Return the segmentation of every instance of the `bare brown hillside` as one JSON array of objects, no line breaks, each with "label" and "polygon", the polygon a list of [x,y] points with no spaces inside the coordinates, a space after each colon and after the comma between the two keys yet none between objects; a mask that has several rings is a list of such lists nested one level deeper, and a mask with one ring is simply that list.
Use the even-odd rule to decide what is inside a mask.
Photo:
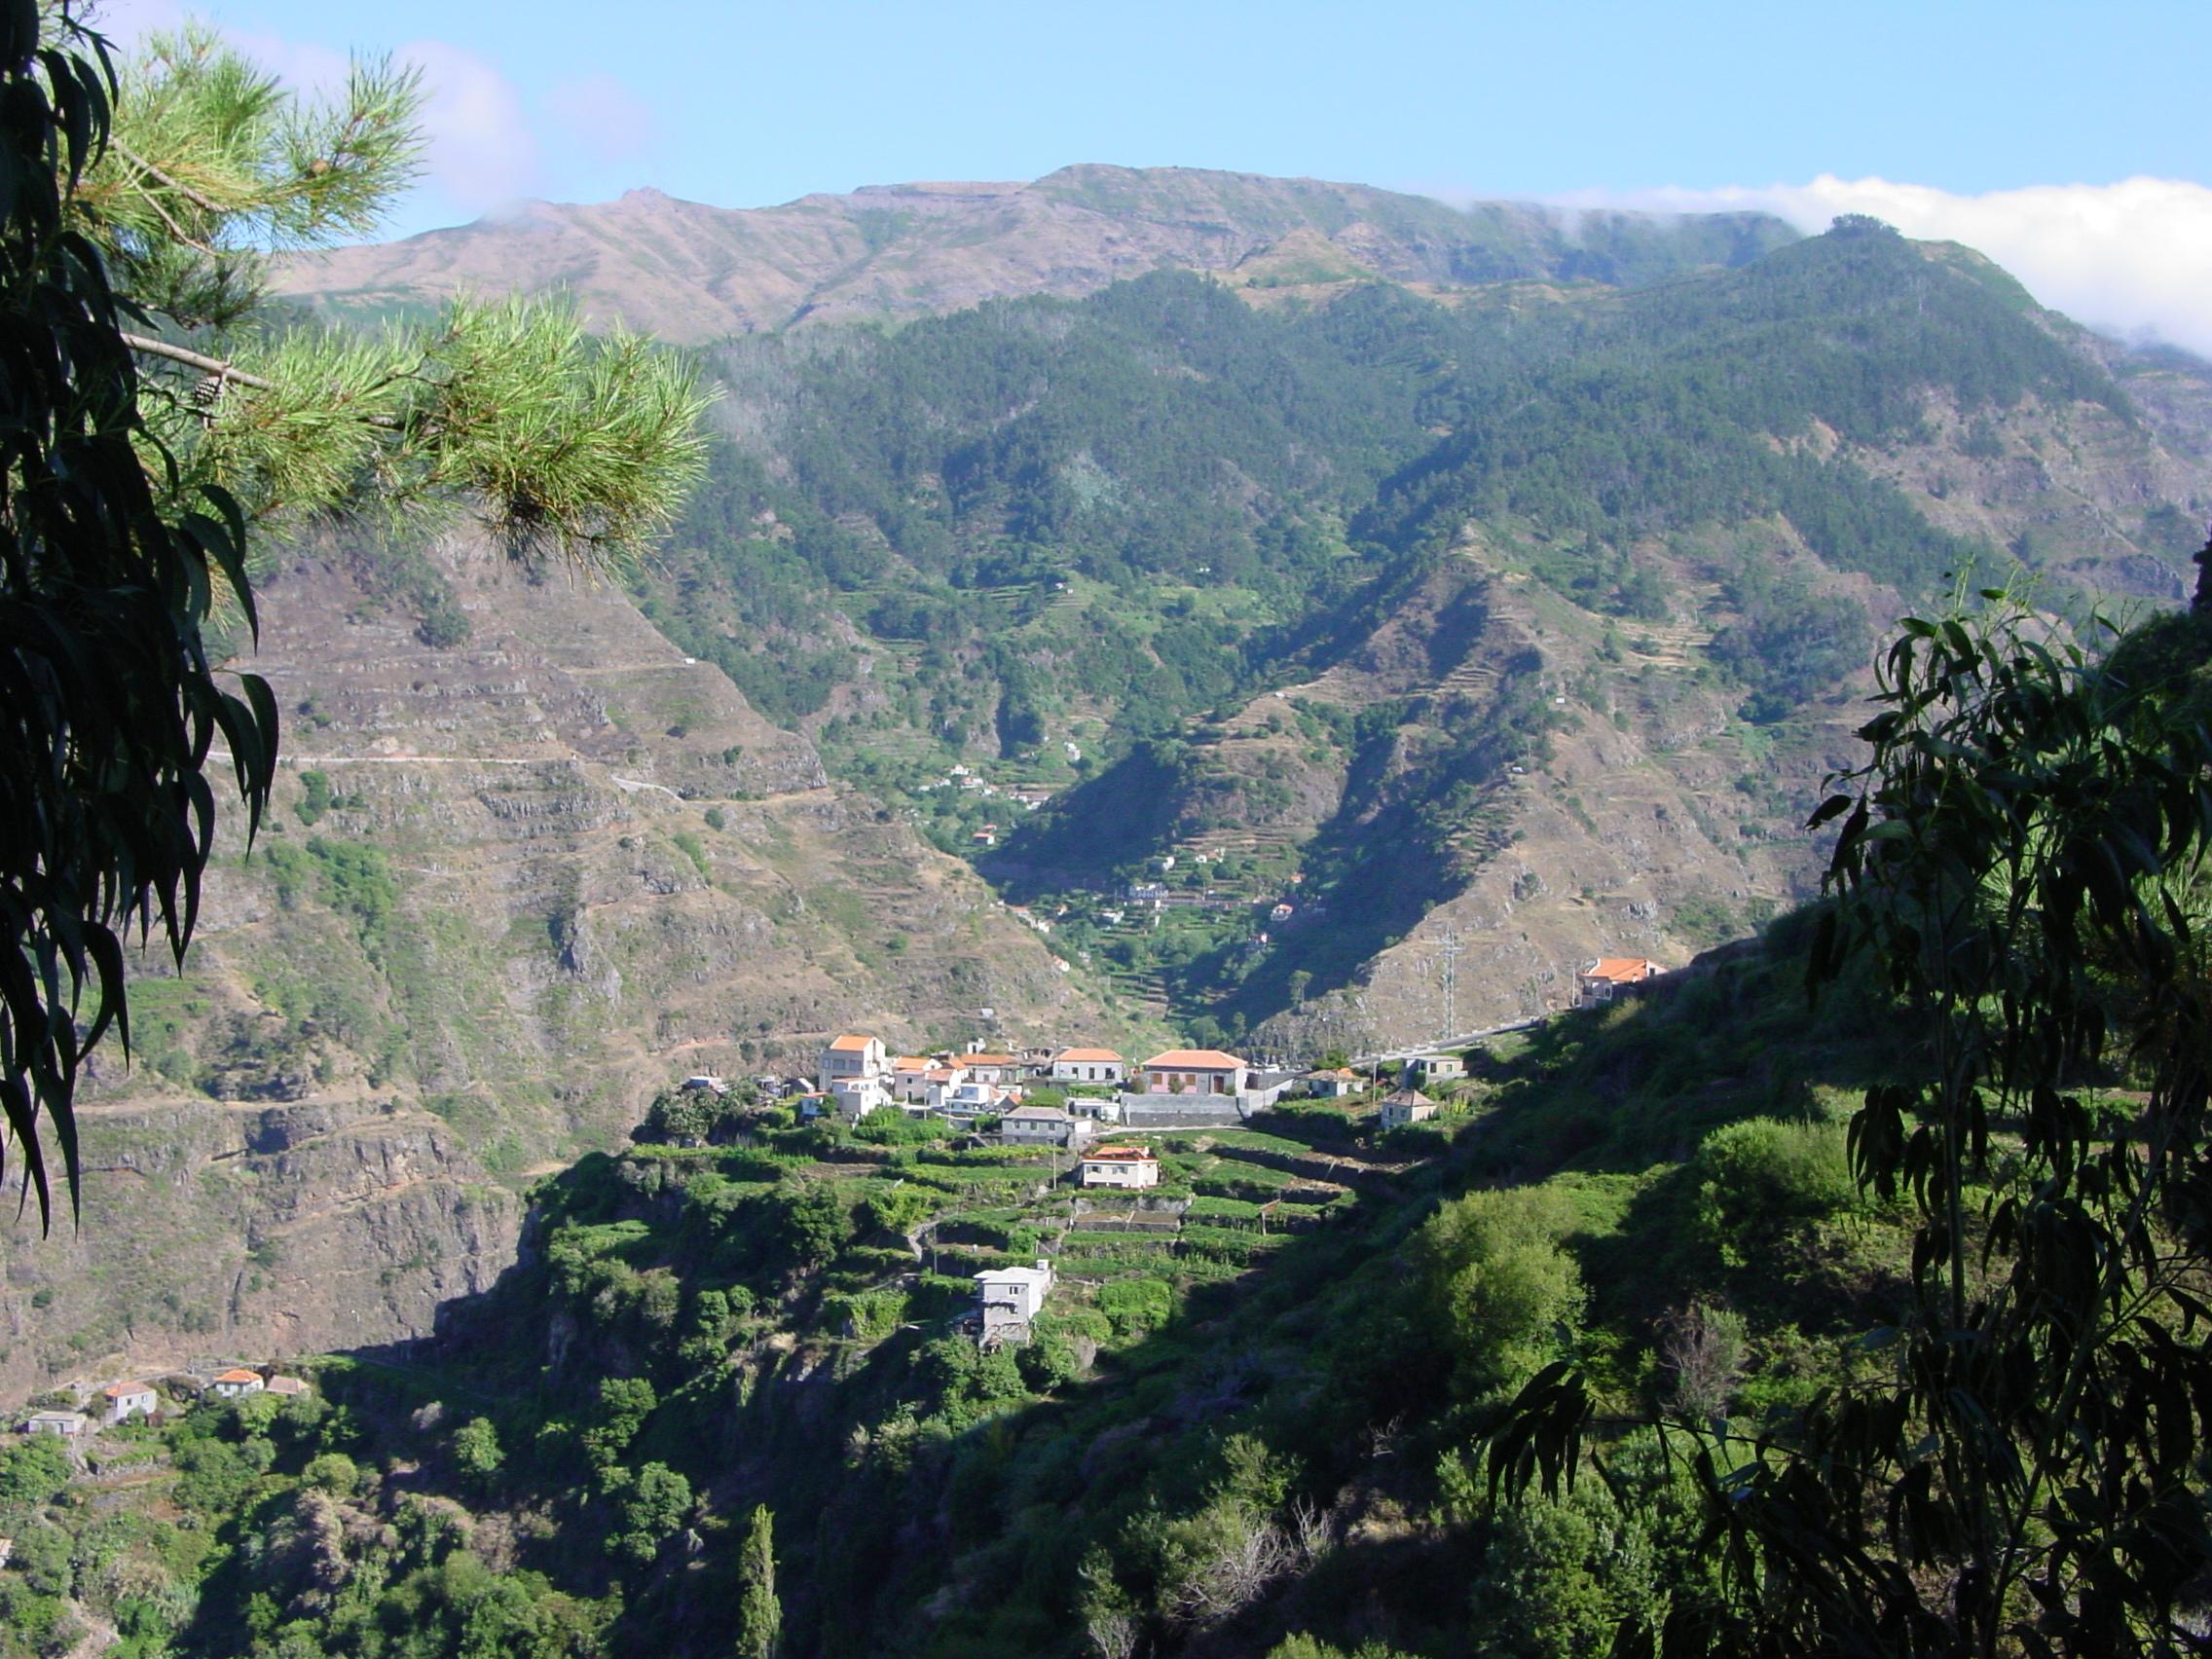
[{"label": "bare brown hillside", "polygon": [[595,324],[622,322],[688,342],[814,322],[898,317],[961,309],[996,296],[1083,294],[1165,266],[1215,272],[1257,290],[1371,276],[1446,289],[1534,276],[1634,283],[1702,265],[1738,264],[1794,235],[1779,221],[1752,213],[1664,219],[1629,214],[1580,215],[1570,237],[1556,216],[1536,206],[1492,203],[1467,209],[1370,187],[1194,169],[1078,166],[1029,183],[914,183],[810,196],[772,208],[725,209],[639,189],[604,204],[529,203],[512,213],[387,244],[347,248],[291,263],[278,286],[344,313],[404,309],[465,292],[571,290]]},{"label": "bare brown hillside", "polygon": [[427,1332],[437,1302],[486,1285],[514,1255],[521,1186],[535,1170],[620,1141],[655,1089],[684,1073],[809,1070],[823,1036],[855,1025],[906,1045],[981,1035],[1131,1042],[965,866],[930,849],[872,803],[828,784],[807,741],[763,722],[716,668],[683,659],[617,592],[523,577],[482,554],[449,567],[472,637],[436,649],[342,557],[300,557],[266,584],[259,658],[285,713],[285,770],[276,821],[249,860],[232,850],[209,882],[205,919],[181,979],[149,955],[135,999],[137,1054],[107,1050],[82,1114],[87,1171],[82,1225],[40,1242],[29,1219],[0,1237],[0,1394],[17,1399],[55,1378],[370,1345]]}]

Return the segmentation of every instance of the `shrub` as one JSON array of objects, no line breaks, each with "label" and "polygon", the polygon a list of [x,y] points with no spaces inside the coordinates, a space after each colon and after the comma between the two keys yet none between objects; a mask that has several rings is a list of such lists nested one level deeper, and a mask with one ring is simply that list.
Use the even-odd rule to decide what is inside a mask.
[{"label": "shrub", "polygon": [[1578,1322],[1587,1298],[1578,1268],[1559,1242],[1577,1223],[1572,1203],[1566,1195],[1540,1187],[1478,1192],[1445,1205],[1415,1236],[1414,1251],[1419,1296],[1432,1327],[1451,1352],[1460,1385],[1477,1393],[1514,1386],[1555,1356],[1558,1330]]},{"label": "shrub", "polygon": [[1756,1117],[1714,1130],[1701,1145],[1692,1164],[1698,1184],[1698,1218],[1701,1229],[1732,1264],[1740,1264],[1785,1240],[1803,1226],[1829,1218],[1854,1202],[1855,1190],[1847,1162],[1845,1130],[1838,1124],[1780,1122]]}]

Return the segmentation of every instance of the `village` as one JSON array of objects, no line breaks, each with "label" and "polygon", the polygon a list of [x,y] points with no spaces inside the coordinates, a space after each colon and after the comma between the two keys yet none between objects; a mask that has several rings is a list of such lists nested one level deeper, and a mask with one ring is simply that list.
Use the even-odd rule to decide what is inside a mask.
[{"label": "village", "polygon": [[[800,1121],[859,1126],[879,1113],[940,1124],[1004,1148],[1047,1151],[1069,1159],[1067,1176],[1079,1193],[1145,1195],[1162,1184],[1159,1137],[1209,1129],[1236,1131],[1290,1102],[1366,1102],[1380,1135],[1431,1122],[1465,1088],[1468,1056],[1442,1050],[1304,1069],[1270,1066],[1216,1049],[1170,1049],[1136,1062],[1104,1047],[994,1049],[978,1038],[962,1050],[894,1056],[880,1038],[858,1032],[837,1034],[823,1046],[812,1079],[762,1076],[750,1081],[760,1098],[791,1106]],[[1022,1342],[1055,1283],[1054,1262],[1040,1254],[1031,1266],[994,1267],[976,1272],[975,1331],[983,1346]],[[1643,958],[1608,957],[1587,963],[1576,977],[1576,1008],[1600,1009],[1655,983],[1660,966]],[[727,1093],[723,1079],[701,1074],[683,1080],[684,1090]],[[1145,1226],[1141,1202],[1121,1223],[1133,1229]]]},{"label": "village", "polygon": [[[1162,1198],[1162,1138],[1205,1131],[1253,1139],[1254,1121],[1290,1104],[1336,1102],[1363,1112],[1381,1136],[1436,1120],[1468,1085],[1467,1055],[1443,1049],[1302,1069],[1270,1065],[1213,1048],[1170,1049],[1134,1062],[1112,1049],[1094,1046],[997,1048],[978,1038],[960,1049],[894,1055],[879,1037],[858,1032],[838,1034],[823,1045],[812,1077],[760,1076],[746,1080],[754,1099],[790,1108],[797,1122],[858,1126],[879,1113],[937,1124],[973,1141],[1051,1155],[1055,1185],[1066,1157],[1065,1178],[1078,1194],[1129,1200],[1125,1210],[1102,1213],[1078,1198],[1082,1232],[1108,1229],[1138,1235],[1179,1229],[1193,1201]],[[275,1368],[209,1361],[160,1378],[64,1385],[16,1421],[21,1435],[51,1435],[75,1448],[104,1429],[141,1419],[157,1421],[172,1408],[263,1394],[285,1399],[312,1393],[311,1383]],[[1029,1267],[992,1267],[975,1273],[974,1332],[985,1346],[1022,1342],[1055,1282],[1055,1263],[1042,1254]],[[1577,976],[1576,1008],[1601,1008],[1658,981],[1659,965],[1641,958],[1607,957],[1588,963]],[[734,1091],[720,1076],[684,1077],[678,1090],[696,1096],[727,1096]],[[1314,1205],[1290,1204],[1285,1226],[1321,1214],[1329,1182],[1309,1179]],[[1199,1195],[1200,1226],[1208,1210],[1241,1200]]]}]

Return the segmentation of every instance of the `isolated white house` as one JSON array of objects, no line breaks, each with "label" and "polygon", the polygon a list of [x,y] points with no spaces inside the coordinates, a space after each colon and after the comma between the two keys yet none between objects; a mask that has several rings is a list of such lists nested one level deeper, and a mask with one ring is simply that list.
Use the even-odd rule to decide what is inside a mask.
[{"label": "isolated white house", "polygon": [[48,1434],[73,1441],[82,1437],[90,1425],[90,1419],[84,1413],[74,1412],[41,1411],[30,1415],[22,1425],[22,1432],[29,1435]]},{"label": "isolated white house", "polygon": [[1582,970],[1577,980],[1577,1007],[1603,1006],[1612,1001],[1619,990],[1656,977],[1661,972],[1657,963],[1642,958],[1601,958]]},{"label": "isolated white house", "polygon": [[1128,1145],[1105,1145],[1087,1152],[1081,1161],[1081,1183],[1085,1188],[1097,1187],[1138,1190],[1158,1186],[1160,1179],[1160,1167],[1157,1160],[1147,1147]]},{"label": "isolated white house", "polygon": [[987,1309],[998,1306],[1025,1322],[1041,1311],[1054,1282],[1054,1276],[1049,1261],[1039,1259],[1034,1267],[991,1269],[975,1274],[979,1302]]},{"label": "isolated white house", "polygon": [[1402,1088],[1384,1097],[1381,1105],[1380,1120],[1385,1130],[1434,1119],[1439,1111],[1437,1104],[1412,1088]]},{"label": "isolated white house", "polygon": [[134,1416],[152,1416],[159,1408],[159,1394],[152,1384],[140,1382],[121,1382],[101,1389],[105,1422],[120,1423]]},{"label": "isolated white house", "polygon": [[258,1373],[241,1368],[234,1368],[218,1375],[212,1379],[209,1391],[220,1397],[233,1398],[263,1392],[266,1385],[264,1380]]}]

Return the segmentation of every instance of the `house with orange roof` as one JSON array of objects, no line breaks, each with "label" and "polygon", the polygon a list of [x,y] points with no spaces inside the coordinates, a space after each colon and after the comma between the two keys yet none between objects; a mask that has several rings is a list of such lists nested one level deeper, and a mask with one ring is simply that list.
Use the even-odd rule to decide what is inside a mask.
[{"label": "house with orange roof", "polygon": [[1240,1057],[1217,1050],[1171,1050],[1147,1059],[1140,1070],[1144,1092],[1175,1094],[1193,1093],[1236,1096],[1242,1088],[1248,1064]]},{"label": "house with orange roof", "polygon": [[833,1038],[822,1051],[818,1081],[819,1088],[825,1092],[831,1091],[836,1082],[878,1078],[884,1074],[887,1064],[886,1048],[880,1039],[861,1034],[842,1034]]},{"label": "house with orange roof", "polygon": [[1060,1050],[1051,1056],[1050,1076],[1054,1083],[1080,1083],[1119,1085],[1125,1079],[1127,1068],[1124,1057],[1110,1049],[1078,1047]]},{"label": "house with orange roof", "polygon": [[235,1398],[263,1392],[267,1384],[259,1373],[242,1368],[233,1368],[217,1375],[210,1382],[209,1392],[223,1398]]},{"label": "house with orange roof", "polygon": [[1639,984],[1655,977],[1662,971],[1655,962],[1640,958],[1609,957],[1599,959],[1588,966],[1578,975],[1576,1007],[1592,1007],[1608,1005],[1622,989]]},{"label": "house with orange roof", "polygon": [[152,1417],[160,1407],[159,1394],[151,1383],[140,1382],[119,1382],[103,1388],[99,1393],[104,1405],[103,1420],[110,1424],[123,1422],[134,1416]]},{"label": "house with orange roof", "polygon": [[937,1063],[928,1056],[895,1056],[889,1063],[889,1088],[894,1098],[903,1105],[920,1104],[925,1102],[930,1075]]}]

